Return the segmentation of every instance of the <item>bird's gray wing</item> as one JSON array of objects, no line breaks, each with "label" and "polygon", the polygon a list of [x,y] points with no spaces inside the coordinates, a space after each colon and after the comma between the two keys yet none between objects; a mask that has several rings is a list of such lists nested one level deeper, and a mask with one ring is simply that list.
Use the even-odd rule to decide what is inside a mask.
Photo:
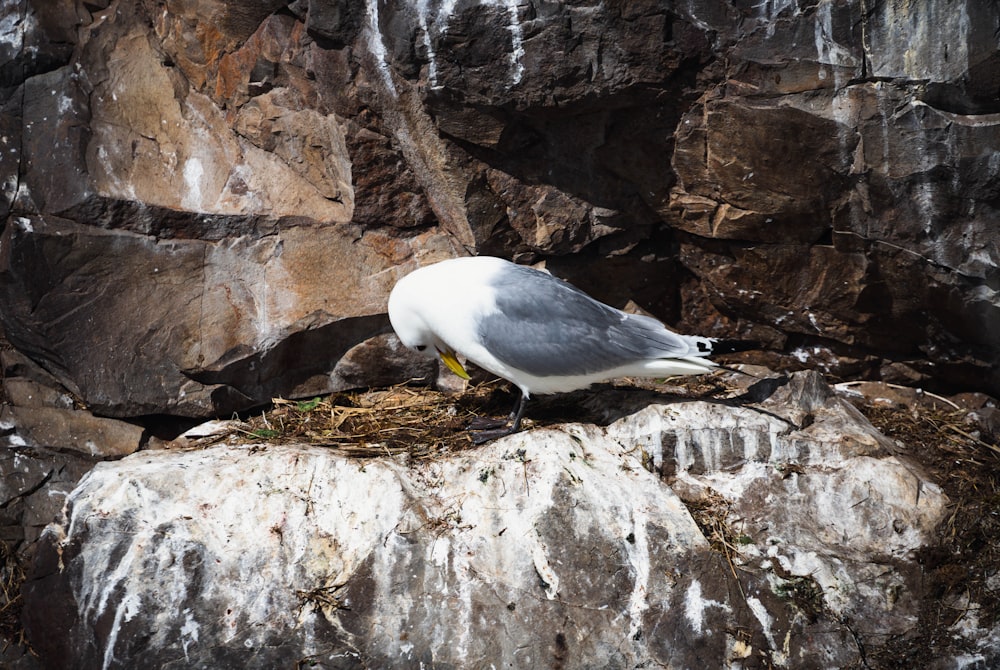
[{"label": "bird's gray wing", "polygon": [[669,331],[659,322],[649,317],[627,314],[595,300],[570,284],[532,268],[516,267],[503,272],[494,282],[497,310],[480,321],[478,334],[486,348],[505,365],[538,376],[559,376],[580,375],[606,371],[641,360],[692,355],[691,346],[685,337]]}]

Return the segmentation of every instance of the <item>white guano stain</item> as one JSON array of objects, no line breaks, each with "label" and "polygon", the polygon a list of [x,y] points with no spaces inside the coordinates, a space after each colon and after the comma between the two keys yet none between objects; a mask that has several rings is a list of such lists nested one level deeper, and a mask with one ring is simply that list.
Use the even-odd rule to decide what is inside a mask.
[{"label": "white guano stain", "polygon": [[728,612],[732,611],[728,604],[709,599],[703,598],[701,583],[697,580],[693,580],[685,593],[684,606],[685,618],[696,634],[701,635],[704,631],[705,611],[711,607],[718,608]]},{"label": "white guano stain", "polygon": [[831,65],[837,67],[844,66],[844,67],[856,65],[856,59],[849,49],[840,44],[834,39],[832,3],[821,3],[816,10],[814,29],[814,40],[817,52],[817,61],[822,64]]},{"label": "white guano stain", "polygon": [[754,596],[746,596],[746,603],[751,611],[757,619],[761,626],[762,631],[772,652],[771,658],[775,665],[782,666],[787,665],[788,659],[787,650],[779,650],[773,630],[774,620],[768,612],[762,602]]},{"label": "white guano stain", "polygon": [[201,188],[202,178],[204,175],[204,168],[200,159],[196,157],[191,157],[185,161],[183,171],[183,177],[187,191],[182,200],[183,206],[193,211],[198,210],[201,206],[203,197]]},{"label": "white guano stain", "polygon": [[[429,0],[417,0],[412,4],[420,30],[418,38],[425,49],[428,63],[428,80],[432,89],[439,86],[438,75],[439,71],[438,56],[434,48],[434,38],[446,32],[454,15],[457,0],[444,0],[434,3]],[[525,54],[524,41],[517,0],[480,0],[479,7],[495,7],[507,15],[506,30],[510,35],[511,48],[507,55],[509,74],[508,86],[513,87],[522,81],[525,70],[523,61]],[[384,37],[381,33],[377,0],[369,0],[368,7],[370,48],[384,82],[392,93],[396,93],[387,59]]]},{"label": "white guano stain", "polygon": [[[91,542],[74,595],[84,620],[111,619],[102,654],[104,668],[114,665],[122,626],[148,604],[162,610],[156,617],[174,624],[154,633],[165,647],[172,645],[192,658],[191,646],[204,636],[197,620],[183,609],[193,601],[213,601],[227,578],[241,574],[246,598],[225,603],[231,613],[217,612],[218,621],[232,620],[233,642],[256,646],[265,642],[265,624],[293,628],[301,624],[300,616],[323,616],[310,610],[301,615],[293,589],[275,592],[274,584],[322,585],[333,575],[350,574],[394,531],[402,504],[393,473],[374,466],[359,475],[355,464],[306,450],[274,450],[274,455],[248,466],[245,448],[134,456],[116,462],[100,463],[85,476],[67,501],[68,531],[59,542],[65,546],[83,533]],[[204,575],[200,591],[193,593],[186,556],[197,556]],[[242,494],[227,495],[219,490],[219,482],[243,483]],[[233,552],[234,542],[243,544],[243,551]],[[324,538],[351,539],[340,544]]]},{"label": "white guano stain", "polygon": [[387,52],[381,31],[379,11],[379,0],[367,0],[368,31],[368,42],[376,67],[387,90],[395,97],[397,92],[392,76],[387,57]]},{"label": "white guano stain", "polygon": [[510,65],[513,71],[511,81],[511,85],[515,85],[521,82],[525,69],[523,63],[523,58],[525,54],[523,42],[523,35],[518,12],[517,4],[517,0],[501,0],[508,12],[509,22],[507,28],[511,35],[512,49],[509,57]]},{"label": "white guano stain", "polygon": [[648,595],[648,589],[650,573],[650,556],[647,530],[648,522],[648,515],[642,510],[638,508],[633,508],[632,516],[633,522],[632,541],[626,541],[625,545],[635,574],[633,588],[629,598],[629,613],[630,621],[629,638],[634,640],[641,627],[643,613],[649,608]]},{"label": "white guano stain", "polygon": [[548,550],[544,543],[538,538],[537,531],[529,541],[532,560],[535,570],[542,581],[546,597],[551,600],[555,599],[559,593],[559,578],[553,569],[548,559]]},{"label": "white guano stain", "polygon": [[[0,44],[10,47],[13,52],[21,52],[24,48],[24,34],[33,32],[38,28],[34,12],[26,12],[22,10],[23,4],[21,0],[3,0],[0,4]],[[29,54],[37,53],[37,46],[32,46],[27,49]]]},{"label": "white guano stain", "polygon": [[199,638],[199,625],[194,619],[193,615],[189,609],[184,609],[185,621],[180,630],[181,643],[186,660],[189,660],[188,647],[193,643],[197,643]]}]

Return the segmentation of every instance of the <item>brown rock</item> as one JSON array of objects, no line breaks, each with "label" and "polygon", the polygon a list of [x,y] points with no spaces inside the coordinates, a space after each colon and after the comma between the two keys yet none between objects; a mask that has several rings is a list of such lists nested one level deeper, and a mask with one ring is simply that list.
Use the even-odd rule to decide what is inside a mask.
[{"label": "brown rock", "polygon": [[[555,5],[347,3],[331,0],[236,3],[60,3],[32,20],[12,24],[0,121],[0,163],[12,177],[3,184],[11,243],[0,306],[12,338],[97,409],[125,415],[150,411],[202,415],[258,403],[269,390],[319,389],[337,361],[296,360],[294,374],[266,364],[271,383],[250,370],[309,331],[344,331],[321,355],[337,357],[376,333],[390,265],[423,253],[423,244],[438,234],[426,258],[486,252],[532,262],[574,254],[564,265],[611,267],[610,257],[640,268],[600,279],[609,295],[651,279],[644,258],[675,266],[638,302],[658,316],[713,335],[762,334],[788,364],[825,366],[831,373],[906,378],[936,388],[999,389],[995,237],[998,130],[995,77],[994,6],[932,2],[920,16],[896,2],[862,13],[857,3],[763,4],[737,11],[725,3],[698,1],[666,10],[657,2]],[[95,229],[83,237],[28,233],[34,215]],[[95,323],[116,324],[108,338],[68,344]],[[81,353],[107,351],[117,343],[105,375]],[[60,267],[65,257],[76,274],[38,281],[43,266]],[[142,305],[154,291],[171,316],[166,321]],[[148,280],[164,259],[180,265],[159,283]],[[81,261],[112,256],[115,275],[98,261],[90,272]],[[345,295],[324,301],[315,297],[343,283]],[[328,273],[325,264],[344,262],[349,269]],[[147,323],[122,326],[124,313]],[[72,296],[95,298],[79,310]],[[366,277],[381,277],[369,293]]]},{"label": "brown rock", "polygon": [[[281,152],[272,153],[241,142],[220,111],[207,97],[195,91],[175,88],[175,76],[154,52],[145,34],[137,27],[116,40],[106,62],[113,75],[95,83],[91,97],[92,135],[87,147],[88,170],[96,192],[105,197],[182,210],[225,215],[266,214],[271,217],[298,216],[321,220],[348,221],[350,197],[336,195],[343,177],[334,173],[332,187],[324,182],[331,179],[322,162],[312,168],[296,159],[296,147],[309,146],[317,142],[308,131],[285,129]],[[338,133],[335,125],[324,128],[322,134],[336,156]],[[304,139],[297,141],[296,134],[304,134]],[[290,121],[294,128],[302,122]]]},{"label": "brown rock", "polygon": [[[388,329],[383,300],[414,250],[408,242],[343,226],[291,226],[270,237],[236,237],[228,244],[178,239],[158,243],[154,237],[84,226],[53,218],[24,218],[4,231],[2,267],[8,308],[1,315],[10,341],[33,353],[91,408],[106,415],[125,416],[166,413],[197,417],[257,406],[275,397],[330,392],[329,374],[342,354],[355,345]],[[443,258],[449,251],[436,234],[414,238],[426,258]],[[405,264],[398,271],[385,269],[395,263]],[[73,308],[83,301],[87,310]]]},{"label": "brown rock", "polygon": [[96,458],[119,457],[133,453],[141,447],[144,429],[140,426],[112,419],[96,417],[86,411],[45,407],[27,407],[5,406],[0,409],[0,425],[4,432],[3,439],[9,447],[25,447],[75,451]]},{"label": "brown rock", "polygon": [[32,556],[36,547],[35,543],[44,528],[58,518],[69,494],[94,463],[93,457],[72,451],[57,453],[47,450],[28,449],[7,445],[0,452],[0,534],[8,549],[15,552],[19,559],[27,559]]},{"label": "brown rock", "polygon": [[10,404],[20,407],[29,407],[33,408],[48,407],[67,409],[72,408],[73,403],[72,398],[65,393],[32,380],[16,377],[11,378],[4,378],[2,383],[4,393]]},{"label": "brown rock", "polygon": [[369,339],[350,349],[341,356],[331,374],[331,379],[325,387],[334,390],[355,389],[370,386],[388,386],[404,381],[425,381],[429,384],[437,376],[438,364],[433,360],[417,354],[404,347],[394,335],[386,334]]},{"label": "brown rock", "polygon": [[[843,157],[852,153],[857,139],[836,123],[793,108],[721,99],[706,101],[702,111],[689,112],[682,121],[674,156],[674,165],[680,184],[670,204],[679,217],[678,227],[702,237],[745,240],[755,242],[814,242],[829,228],[828,211],[845,187],[845,169],[839,165]],[[754,128],[752,133],[733,133],[732,128]],[[684,204],[692,198],[693,210],[688,211]],[[789,155],[801,155],[801,160],[789,161]]]}]

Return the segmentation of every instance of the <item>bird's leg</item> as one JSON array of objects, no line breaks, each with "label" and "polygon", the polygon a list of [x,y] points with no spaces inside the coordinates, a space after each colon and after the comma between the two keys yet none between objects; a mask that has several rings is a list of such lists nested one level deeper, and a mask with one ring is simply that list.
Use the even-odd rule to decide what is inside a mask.
[{"label": "bird's leg", "polygon": [[499,429],[513,423],[515,432],[519,427],[519,423],[524,410],[525,399],[523,393],[511,411],[506,418],[500,419],[485,417],[474,417],[469,423],[466,428],[471,431]]},{"label": "bird's leg", "polygon": [[522,391],[521,395],[510,416],[511,424],[511,433],[519,431],[521,422],[527,401],[527,395]]},{"label": "bird's leg", "polygon": [[485,430],[470,431],[470,435],[474,444],[481,444],[494,439],[515,433],[519,430],[526,404],[527,396],[522,392],[520,397],[510,415],[508,421],[510,422],[504,422],[503,427]]}]

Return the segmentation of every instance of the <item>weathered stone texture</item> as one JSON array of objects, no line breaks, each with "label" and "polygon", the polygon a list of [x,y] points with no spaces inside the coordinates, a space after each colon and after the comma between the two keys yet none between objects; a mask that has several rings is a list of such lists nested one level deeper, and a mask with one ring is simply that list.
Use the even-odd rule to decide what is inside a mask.
[{"label": "weathered stone texture", "polygon": [[[397,277],[417,266],[464,253],[492,254],[542,265],[619,307],[631,302],[688,332],[760,339],[771,366],[957,390],[1000,393],[1000,253],[996,242],[1000,203],[1000,8],[989,2],[643,0],[639,2],[236,0],[13,0],[0,5],[0,318],[6,340],[31,361],[2,350],[4,401],[4,533],[29,544],[94,458],[115,458],[158,441],[153,429],[167,416],[178,425],[255,408],[271,400],[432,376],[389,336],[384,299]],[[753,577],[745,599],[717,579],[728,571],[683,514],[652,520],[677,506],[674,494],[594,428],[574,428],[616,472],[590,473],[574,438],[558,433],[523,461],[489,449],[411,472],[389,461],[359,467],[315,450],[134,455],[100,467],[79,489],[48,546],[65,554],[40,556],[36,603],[49,588],[73,595],[33,614],[35,630],[59,620],[70,634],[44,643],[47,658],[64,659],[85,639],[87,662],[268,666],[342,651],[332,665],[399,660],[462,665],[476,653],[573,666],[592,656],[620,666],[645,659],[692,668],[740,659],[828,667],[857,663],[855,637],[900,635],[911,622],[920,573],[908,553],[933,523],[935,498],[912,499],[914,482],[929,486],[862,424],[806,422],[826,412],[850,413],[826,397],[806,402],[802,387],[767,410],[792,422],[700,406],[695,414],[716,424],[672,429],[670,407],[635,416],[651,424],[646,457],[690,503],[726,500],[728,524],[745,528]],[[235,555],[212,544],[232,531],[179,494],[179,480],[206,496],[218,485],[213,472],[260,505],[258,527],[239,530],[251,549]],[[381,535],[358,533],[347,563],[341,528],[307,537],[319,505],[390,506]],[[105,506],[97,492],[128,497],[118,472],[133,474],[142,493],[178,501],[178,515],[164,520],[151,505]],[[535,488],[552,506],[504,550],[510,500],[536,503]],[[816,588],[836,621],[792,608],[782,594]],[[216,587],[256,596],[265,585],[296,585],[226,613]],[[290,467],[297,453],[328,489],[310,492]],[[479,572],[464,550],[488,546],[506,561]],[[132,590],[122,557],[160,589],[156,597]],[[625,481],[653,500],[643,521],[626,504]],[[536,631],[538,622],[564,622],[525,652],[513,642]],[[400,502],[414,491],[437,505],[426,514]],[[994,408],[983,402],[977,417],[984,435],[995,429]],[[324,468],[374,495],[363,504]],[[852,525],[865,526],[851,550],[836,546]],[[293,550],[342,562],[300,565]],[[397,635],[417,625],[455,638]],[[212,624],[184,619],[204,602]],[[455,515],[486,528],[488,543]],[[503,513],[475,506],[493,495]],[[550,568],[566,591],[553,596]],[[165,592],[176,610],[155,610]]]},{"label": "weathered stone texture", "polygon": [[[400,263],[477,251],[528,260],[580,254],[594,261],[624,255],[636,280],[664,286],[641,305],[689,329],[731,335],[735,327],[784,350],[784,364],[814,363],[839,374],[865,374],[947,388],[997,389],[997,253],[994,241],[1000,145],[994,82],[996,8],[980,3],[880,4],[865,14],[859,2],[766,3],[750,9],[715,1],[688,3],[497,3],[188,2],[62,4],[41,14],[31,3],[10,3],[3,113],[6,225],[17,252],[5,251],[3,319],[11,338],[101,411],[122,416],[152,411],[205,416],[267,401],[267,393],[295,393],[302,380],[231,384],[222,376],[200,389],[227,351],[251,361],[321,322],[345,325],[340,341],[301,361],[310,389],[333,389],[320,381],[341,353],[380,331],[353,327],[360,316],[374,324],[389,281],[358,290],[342,277],[380,277]],[[82,253],[100,237],[109,267],[86,275],[84,293],[101,294],[78,318],[98,318],[105,337],[86,337],[61,296],[82,290],[38,275]],[[105,341],[116,341],[128,366],[155,380],[130,403],[121,389],[121,363],[104,367]],[[55,217],[101,231],[63,239],[61,257],[42,239]],[[59,309],[34,313],[16,295],[25,282],[35,285],[36,300]],[[149,268],[175,266],[180,291],[152,281]],[[292,229],[323,255],[320,263],[295,256]],[[590,286],[600,296],[617,296],[619,278],[608,274]],[[170,328],[136,300],[153,291]],[[571,261],[569,278],[586,283],[594,278]],[[172,335],[153,347],[143,338],[156,331]],[[348,262],[335,278],[318,268]],[[344,285],[342,299],[315,300]],[[664,258],[682,267],[664,276]],[[25,229],[32,216],[50,222]]]},{"label": "weathered stone texture", "polygon": [[[699,402],[651,406],[604,429],[579,424],[515,435],[481,448],[409,465],[395,459],[349,460],[317,447],[283,446],[145,452],[97,466],[70,496],[64,518],[47,530],[26,595],[30,637],[46,663],[72,656],[84,667],[272,667],[297,660],[325,667],[384,667],[422,663],[427,667],[466,667],[503,662],[518,667],[633,667],[651,662],[680,667],[721,667],[739,657],[746,667],[843,667],[860,661],[859,641],[908,633],[922,594],[916,555],[948,508],[945,496],[914,467],[887,453],[892,445],[814,374],[800,374],[764,405],[735,408]],[[741,530],[736,572],[708,542],[672,486],[691,504],[715,506],[717,521]],[[809,587],[812,600],[789,598],[790,590]]]}]

